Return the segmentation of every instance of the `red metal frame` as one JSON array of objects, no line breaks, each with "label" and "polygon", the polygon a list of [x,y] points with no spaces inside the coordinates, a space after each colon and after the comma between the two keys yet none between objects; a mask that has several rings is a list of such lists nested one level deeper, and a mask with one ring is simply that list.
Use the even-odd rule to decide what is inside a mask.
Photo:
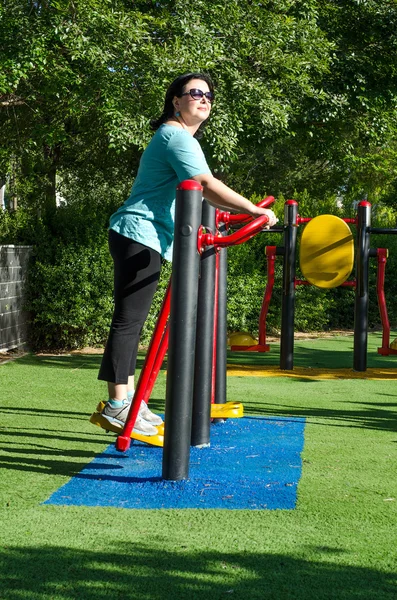
[{"label": "red metal frame", "polygon": [[[235,225],[249,222],[254,218],[248,214],[232,214],[226,211],[220,211],[217,215],[217,223],[220,222],[224,223],[226,225]],[[275,198],[272,196],[267,196],[256,205],[262,208],[266,208],[275,202]]]},{"label": "red metal frame", "polygon": [[259,345],[265,349],[261,351],[270,351],[270,346],[266,344],[266,322],[268,310],[274,286],[275,274],[276,246],[266,246],[267,266],[267,283],[266,287],[260,315],[259,330]]},{"label": "red metal frame", "polygon": [[211,394],[211,404],[215,403],[216,372],[217,350],[218,321],[219,299],[219,251],[216,251],[215,274],[214,308],[213,338],[213,348],[212,371]]},{"label": "red metal frame", "polygon": [[265,227],[269,220],[268,215],[262,215],[232,234],[225,237],[219,234],[203,233],[203,227],[199,226],[198,237],[198,250],[201,254],[206,246],[212,245],[216,247],[226,247],[243,243],[250,239]]},{"label": "red metal frame", "polygon": [[[116,438],[116,448],[121,451],[127,451],[131,442],[131,434],[134,427],[142,400],[148,401],[168,347],[169,331],[167,323],[170,311],[170,297],[171,281],[168,286],[144,364],[141,372],[127,419],[122,434]],[[242,243],[248,240],[265,227],[269,216],[264,215],[254,220],[230,236],[225,237],[208,233],[203,234],[203,227],[198,228],[198,249],[200,254],[208,244],[217,247],[224,247]],[[188,180],[183,183],[183,189],[198,189],[196,186],[197,182]],[[215,326],[217,313],[217,301],[215,307],[214,336],[214,349],[216,342]],[[215,385],[215,370],[213,370],[212,389],[212,396],[214,395]],[[275,199],[265,199],[270,203]],[[216,359],[216,349],[214,355]]]},{"label": "red metal frame", "polygon": [[378,349],[378,353],[385,356],[392,354],[397,354],[397,350],[390,348],[390,327],[384,290],[385,276],[385,272],[388,254],[388,250],[384,248],[377,248],[377,255],[378,268],[377,279],[377,295],[382,327],[382,346]]},{"label": "red metal frame", "polygon": [[[231,346],[232,351],[259,352],[266,352],[270,350],[270,346],[266,342],[266,320],[274,286],[275,270],[276,246],[266,246],[267,264],[267,273],[268,277],[261,309],[259,321],[259,344],[255,346]],[[314,218],[310,217],[305,218],[298,216],[297,223],[302,225],[309,222]],[[296,278],[294,283],[295,287],[299,285],[312,285],[308,281]],[[343,282],[340,287],[356,287],[356,280]],[[357,218],[347,218],[341,219],[347,223],[357,224]],[[293,201],[287,201],[292,203]]]},{"label": "red metal frame", "polygon": [[[138,382],[127,420],[122,433],[116,440],[117,449],[124,451],[129,448],[131,441],[131,434],[134,427],[142,400],[148,402],[168,347],[169,335],[168,321],[170,310],[170,282],[167,289],[145,361]],[[217,223],[233,224],[246,223],[242,228],[232,234],[225,237],[217,234],[204,233],[201,226],[198,232],[198,250],[201,254],[207,245],[212,245],[216,248],[226,247],[246,242],[263,229],[268,221],[268,217],[264,215],[255,219],[248,215],[232,215],[227,212],[217,211]],[[264,352],[269,351],[270,347],[266,343],[266,320],[274,285],[276,246],[268,246],[266,250],[268,271],[268,278],[261,310],[259,322],[259,344],[251,347],[241,346],[232,346],[233,350]],[[377,292],[383,328],[382,348],[378,349],[379,354],[397,354],[397,350],[393,350],[389,348],[390,331],[384,294],[384,278],[387,250],[378,248],[378,277]],[[216,263],[215,303],[214,307],[213,364],[211,402],[214,403],[215,391],[215,378],[217,321],[218,305],[218,272],[219,254],[217,251]],[[192,179],[181,183],[184,189],[202,189],[201,185]],[[264,207],[271,205],[274,201],[274,197],[270,196],[262,200],[258,205]],[[313,219],[298,217],[298,223],[305,223]],[[296,280],[294,285],[308,285],[308,281]],[[342,286],[355,286],[355,281],[347,281]],[[357,219],[342,219],[348,223],[356,223]]]},{"label": "red metal frame", "polygon": [[116,448],[121,451],[127,451],[131,442],[131,434],[134,427],[142,400],[148,402],[151,393],[166,352],[168,347],[169,332],[167,323],[170,311],[170,300],[171,280],[168,285],[156,325],[149,347],[144,364],[142,368],[134,396],[122,434],[117,437],[116,444]]},{"label": "red metal frame", "polygon": [[266,246],[267,266],[267,282],[263,299],[259,321],[259,344],[252,346],[241,346],[235,345],[231,346],[231,351],[260,352],[266,352],[270,351],[270,346],[266,342],[266,319],[274,286],[275,272],[276,246]]},{"label": "red metal frame", "polygon": [[[298,215],[297,222],[297,224],[304,224],[309,222],[314,219],[311,217],[307,217],[305,218]],[[346,223],[357,225],[357,218],[342,218],[342,220]]]}]

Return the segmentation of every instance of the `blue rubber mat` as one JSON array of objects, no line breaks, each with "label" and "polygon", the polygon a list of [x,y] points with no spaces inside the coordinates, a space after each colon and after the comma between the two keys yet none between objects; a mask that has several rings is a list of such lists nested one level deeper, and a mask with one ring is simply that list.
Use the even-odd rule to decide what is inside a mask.
[{"label": "blue rubber mat", "polygon": [[281,418],[245,417],[241,419],[231,419],[211,427],[211,447],[191,450],[189,479],[177,482],[163,481],[161,477],[162,467],[162,449],[134,441],[127,453],[119,453],[112,444],[66,484],[53,494],[44,504],[92,506],[108,506],[133,509],[249,509],[253,510],[276,509],[292,509],[296,506],[297,488],[301,473],[301,452],[303,448],[305,419],[295,418]]}]

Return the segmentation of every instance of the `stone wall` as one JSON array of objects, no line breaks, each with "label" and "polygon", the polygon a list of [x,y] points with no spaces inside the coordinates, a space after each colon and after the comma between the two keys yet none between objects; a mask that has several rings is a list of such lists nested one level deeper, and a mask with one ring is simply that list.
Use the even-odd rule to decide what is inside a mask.
[{"label": "stone wall", "polygon": [[4,351],[21,346],[27,342],[29,315],[24,309],[24,291],[27,275],[29,258],[32,248],[32,246],[0,245],[0,351]]}]

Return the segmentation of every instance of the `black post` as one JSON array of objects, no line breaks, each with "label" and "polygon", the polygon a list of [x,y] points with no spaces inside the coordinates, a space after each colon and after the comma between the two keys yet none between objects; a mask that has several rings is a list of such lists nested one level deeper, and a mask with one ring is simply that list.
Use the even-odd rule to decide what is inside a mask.
[{"label": "black post", "polygon": [[[198,293],[196,349],[195,361],[191,445],[201,447],[210,445],[210,421],[212,381],[213,351],[214,316],[215,282],[215,268],[216,254],[214,246],[207,246],[201,256],[200,267],[200,275]],[[204,200],[202,208],[202,225],[213,233],[215,232],[215,215],[216,209]]]},{"label": "black post", "polygon": [[284,211],[284,246],[283,279],[282,314],[281,333],[280,356],[280,368],[283,370],[293,370],[294,332],[295,292],[296,254],[298,203],[294,200],[289,200],[285,202]]},{"label": "black post", "polygon": [[175,481],[188,478],[189,471],[193,386],[197,301],[199,265],[199,256],[197,248],[197,234],[201,219],[202,186],[193,180],[187,180],[178,185],[176,197],[175,229],[171,291],[170,328],[167,375],[164,444],[162,473],[163,479]]},{"label": "black post", "polygon": [[[218,250],[218,306],[217,329],[216,354],[215,401],[216,404],[225,404],[227,396],[227,247]],[[226,225],[222,225],[218,231],[223,235],[227,235]]]},{"label": "black post", "polygon": [[368,322],[369,288],[369,262],[370,240],[371,210],[371,205],[368,201],[359,202],[358,209],[357,240],[356,265],[356,285],[355,302],[354,325],[354,346],[353,369],[356,371],[366,371],[367,365]]}]

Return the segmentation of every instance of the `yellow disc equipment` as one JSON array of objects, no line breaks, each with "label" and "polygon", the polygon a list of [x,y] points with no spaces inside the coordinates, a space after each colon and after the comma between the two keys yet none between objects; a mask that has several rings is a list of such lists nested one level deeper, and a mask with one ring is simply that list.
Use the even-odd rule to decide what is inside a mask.
[{"label": "yellow disc equipment", "polygon": [[242,331],[244,332],[234,332],[229,335],[228,342],[229,346],[251,346],[258,345],[258,341],[253,338],[250,333]]},{"label": "yellow disc equipment", "polygon": [[354,263],[354,239],[348,224],[338,217],[331,215],[321,215],[312,219],[305,227],[301,237],[300,256],[300,265],[302,273],[306,279],[313,285],[320,288],[333,288],[339,286],[347,280],[352,271]]}]

